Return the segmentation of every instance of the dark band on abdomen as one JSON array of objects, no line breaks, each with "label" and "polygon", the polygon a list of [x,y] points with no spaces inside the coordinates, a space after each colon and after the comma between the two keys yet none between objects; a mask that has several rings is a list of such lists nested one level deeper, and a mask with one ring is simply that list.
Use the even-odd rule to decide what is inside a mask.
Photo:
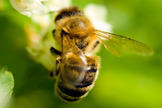
[{"label": "dark band on abdomen", "polygon": [[86,94],[88,91],[83,90],[79,89],[74,90],[72,89],[67,88],[63,86],[60,84],[58,84],[58,89],[63,93],[69,96],[74,97],[80,97]]},{"label": "dark band on abdomen", "polygon": [[86,72],[91,73],[92,72],[93,73],[97,72],[97,69],[93,67]]},{"label": "dark band on abdomen", "polygon": [[85,88],[90,86],[93,85],[95,78],[97,70],[95,67],[92,67],[88,70],[87,71],[82,82],[81,83],[81,84],[75,86],[78,88]]},{"label": "dark band on abdomen", "polygon": [[76,85],[75,87],[78,88],[84,88],[92,85],[93,83],[93,81],[91,81],[91,82],[83,84]]},{"label": "dark band on abdomen", "polygon": [[74,102],[80,100],[80,98],[71,98],[64,95],[63,94],[62,92],[57,89],[56,91],[59,96],[63,101]]}]

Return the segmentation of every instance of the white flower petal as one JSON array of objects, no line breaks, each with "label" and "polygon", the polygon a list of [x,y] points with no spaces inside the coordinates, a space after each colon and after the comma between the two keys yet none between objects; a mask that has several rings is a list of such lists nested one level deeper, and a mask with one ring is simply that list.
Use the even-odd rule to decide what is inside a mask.
[{"label": "white flower petal", "polygon": [[86,15],[91,21],[95,28],[99,30],[106,31],[110,32],[112,30],[112,26],[106,22],[107,12],[107,10],[104,6],[100,5],[91,4],[87,6],[86,7],[84,10]]},{"label": "white flower petal", "polygon": [[10,0],[11,3],[14,8],[21,13],[25,15],[30,16],[33,14],[38,14],[43,13],[47,11],[47,9],[42,5],[40,0]]},{"label": "white flower petal", "polygon": [[104,31],[109,32],[113,31],[112,30],[112,26],[109,24],[105,22],[107,21],[97,20],[92,20],[92,24],[94,25],[95,29]]},{"label": "white flower petal", "polygon": [[44,6],[48,8],[49,11],[57,11],[61,9],[62,8],[70,6],[71,2],[71,0],[45,0],[44,2]]},{"label": "white flower petal", "polygon": [[40,24],[41,27],[44,28],[48,27],[50,22],[51,22],[51,20],[49,16],[50,15],[33,15],[32,18],[33,21],[39,24]]},{"label": "white flower petal", "polygon": [[28,16],[35,15],[47,14],[47,13],[52,11],[56,11],[64,7],[70,6],[71,0],[10,0],[11,3],[14,8],[21,13]]}]

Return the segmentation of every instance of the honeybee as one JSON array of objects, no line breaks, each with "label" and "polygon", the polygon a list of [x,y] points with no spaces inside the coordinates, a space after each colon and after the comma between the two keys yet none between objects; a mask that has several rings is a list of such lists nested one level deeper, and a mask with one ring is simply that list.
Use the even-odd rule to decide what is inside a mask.
[{"label": "honeybee", "polygon": [[105,48],[113,54],[117,56],[119,56],[125,53],[133,53],[143,55],[151,55],[153,52],[151,48],[142,43],[132,39],[122,36],[98,30],[95,29],[88,18],[84,15],[83,11],[76,7],[68,7],[70,8],[66,8],[59,11],[55,18],[56,29],[53,31],[54,39],[57,40],[58,45],[60,45],[60,49],[59,50],[52,47],[51,47],[50,51],[51,49],[52,54],[58,55],[56,62],[57,70],[53,73],[55,77],[56,76],[57,76],[56,87],[55,86],[57,96],[65,102],[73,102],[77,101],[86,96],[89,91],[91,90],[98,75],[99,63],[99,57],[95,55],[95,54],[101,43],[104,44]]},{"label": "honeybee", "polygon": [[58,97],[64,102],[68,103],[72,103],[78,101],[87,95],[90,90],[91,90],[96,79],[98,75],[98,71],[99,65],[98,63],[99,59],[97,56],[93,56],[89,57],[84,54],[82,50],[81,50],[76,46],[74,42],[73,41],[72,43],[70,38],[67,34],[63,34],[62,40],[62,44],[63,48],[62,52],[58,52],[55,48],[51,47],[51,52],[54,54],[60,54],[60,55],[57,59],[57,69],[55,74],[57,77],[55,89],[55,91]]}]

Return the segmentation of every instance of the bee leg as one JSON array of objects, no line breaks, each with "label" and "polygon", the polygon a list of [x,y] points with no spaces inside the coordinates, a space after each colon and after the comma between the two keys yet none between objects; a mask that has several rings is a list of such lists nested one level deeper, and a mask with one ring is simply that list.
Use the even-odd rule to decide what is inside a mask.
[{"label": "bee leg", "polygon": [[55,28],[52,32],[53,36],[55,36],[56,29]]},{"label": "bee leg", "polygon": [[59,70],[59,65],[61,61],[60,55],[61,57],[62,52],[59,51],[53,47],[51,47],[50,50],[51,54],[57,56],[55,55],[59,56],[56,58],[56,69],[55,69],[52,71],[48,72],[49,78],[53,78],[52,79],[57,77],[57,76],[59,73],[60,68]]},{"label": "bee leg", "polygon": [[49,72],[48,73],[49,78],[54,78],[54,72],[51,71]]},{"label": "bee leg", "polygon": [[48,72],[48,77],[52,79],[58,78],[57,77],[58,75],[60,70],[59,69],[55,69],[57,70],[55,71]]},{"label": "bee leg", "polygon": [[61,55],[63,53],[53,47],[51,47],[50,50],[52,54],[57,55]]},{"label": "bee leg", "polygon": [[52,79],[57,77],[60,71],[60,69],[61,57],[57,57],[56,60],[56,70],[52,71],[50,71],[48,72],[49,78],[53,78]]},{"label": "bee leg", "polygon": [[55,76],[59,76],[58,75],[60,71],[60,64],[62,60],[61,57],[58,57],[56,60],[56,69]]}]

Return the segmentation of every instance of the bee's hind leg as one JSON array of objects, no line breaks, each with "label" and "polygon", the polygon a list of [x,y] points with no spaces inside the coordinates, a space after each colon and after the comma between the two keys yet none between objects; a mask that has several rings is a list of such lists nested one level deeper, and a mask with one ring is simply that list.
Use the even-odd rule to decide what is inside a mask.
[{"label": "bee's hind leg", "polygon": [[53,78],[52,79],[57,77],[60,71],[60,65],[61,61],[62,61],[60,56],[56,58],[56,67],[53,71],[49,71],[48,74],[49,78]]},{"label": "bee's hind leg", "polygon": [[48,74],[49,78],[53,78],[52,79],[57,77],[59,73],[60,68],[59,70],[60,67],[61,57],[62,52],[58,50],[53,47],[51,47],[50,50],[51,54],[55,56],[56,58],[56,67],[53,71],[49,71]]}]

